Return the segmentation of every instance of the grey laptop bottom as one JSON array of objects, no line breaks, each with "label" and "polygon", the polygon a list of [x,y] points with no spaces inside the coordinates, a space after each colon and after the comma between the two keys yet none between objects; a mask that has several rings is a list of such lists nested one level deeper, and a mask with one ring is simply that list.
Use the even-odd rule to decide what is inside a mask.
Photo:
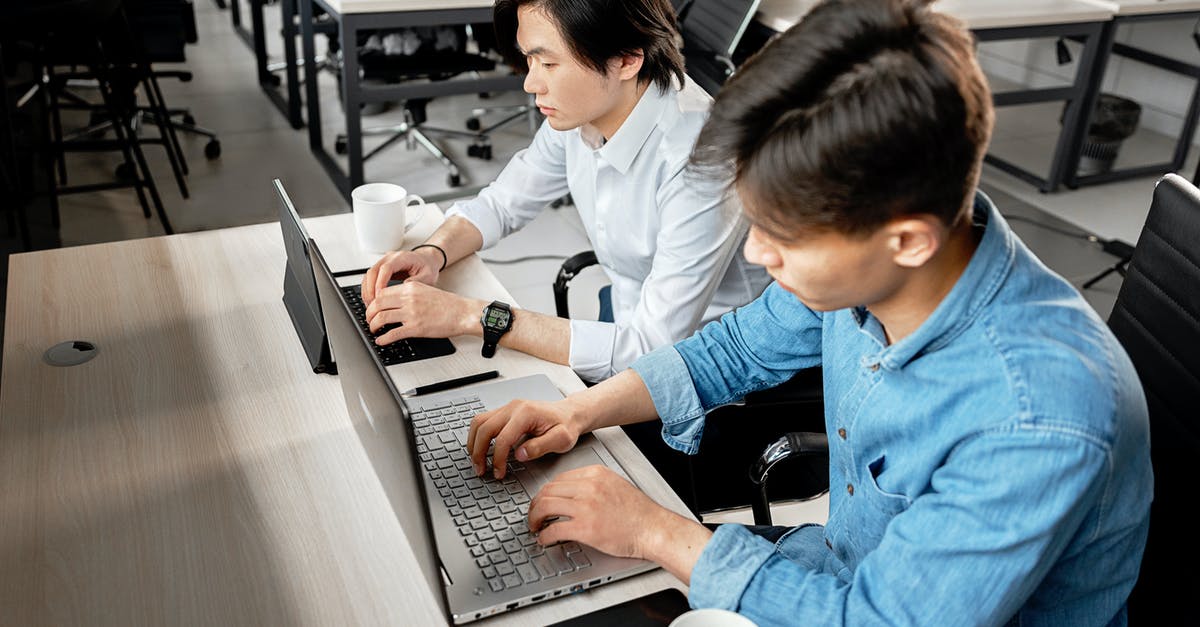
[{"label": "grey laptop bottom", "polygon": [[408,399],[402,398],[357,323],[314,241],[311,246],[322,312],[347,406],[358,435],[435,598],[441,601],[449,621],[463,623],[655,569],[647,561],[616,558],[572,542],[541,548],[526,525],[529,500],[549,479],[566,470],[600,463],[629,478],[602,443],[591,434],[580,439],[573,451],[523,464],[513,463],[505,480],[476,476],[463,446],[471,417],[516,399],[555,400],[563,396],[544,374],[494,382]]}]

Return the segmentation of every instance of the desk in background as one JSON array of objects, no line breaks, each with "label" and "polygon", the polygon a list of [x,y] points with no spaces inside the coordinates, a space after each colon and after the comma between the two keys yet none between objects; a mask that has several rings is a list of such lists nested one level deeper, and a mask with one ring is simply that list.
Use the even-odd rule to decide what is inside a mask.
[{"label": "desk in background", "polygon": [[[443,621],[349,420],[337,378],[312,373],[281,301],[285,257],[278,223],[15,255],[11,257],[0,406],[0,624],[184,624],[245,625],[438,624]],[[401,389],[495,367],[510,378],[544,371],[566,394],[584,387],[571,370],[502,347],[492,361],[480,358],[478,338],[455,338],[455,355],[388,369]],[[681,583],[662,570],[490,619],[481,624],[546,624]],[[357,251],[350,214],[306,220],[334,270],[361,267],[375,258]],[[655,499],[686,515],[686,509],[617,427],[598,433],[629,474]],[[488,300],[512,298],[475,256],[444,271],[440,283],[448,289]],[[72,338],[94,341],[99,355],[79,367],[55,368],[41,361],[45,348]],[[430,210],[409,236],[420,242],[440,223],[440,212]]]},{"label": "desk in background", "polygon": [[[1153,52],[1127,44],[1115,42],[1117,29],[1125,25],[1140,23],[1200,19],[1200,0],[1110,0],[1116,7],[1114,18],[1105,25],[1101,38],[1101,49],[1089,83],[1089,93],[1084,101],[1088,103],[1087,111],[1091,111],[1100,95],[1107,65],[1114,54],[1194,79],[1195,84],[1170,161],[1119,169],[1083,176],[1078,176],[1078,158],[1069,170],[1066,184],[1072,188],[1082,186],[1179,171],[1184,166],[1200,114],[1200,66]],[[1081,120],[1081,133],[1086,134],[1090,124],[1090,115]]]},{"label": "desk in background", "polygon": [[[415,81],[392,85],[366,85],[361,82],[357,55],[353,54],[359,31],[366,30],[492,22],[492,0],[297,0],[299,3],[310,149],[348,201],[352,190],[364,182],[361,108],[362,104],[461,94],[521,90],[524,77],[516,75],[452,79],[443,81]],[[326,10],[338,25],[343,51],[342,86],[347,144],[348,172],[326,151],[322,137],[315,62],[314,28],[312,18],[314,3]]]},{"label": "desk in background", "polygon": [[[1103,29],[1114,15],[1114,6],[1099,0],[941,0],[932,7],[964,21],[979,41],[993,41],[1050,37],[1067,37],[1082,41],[1083,48],[1074,80],[1069,86],[993,93],[995,106],[1023,105],[1043,102],[1068,101],[1049,172],[1044,178],[996,155],[988,154],[984,160],[1046,192],[1054,191],[1073,174],[1078,163],[1087,120],[1084,111],[1090,111],[1091,83],[1100,54]],[[780,33],[795,24],[816,4],[816,0],[763,0],[756,17],[765,25]]]}]

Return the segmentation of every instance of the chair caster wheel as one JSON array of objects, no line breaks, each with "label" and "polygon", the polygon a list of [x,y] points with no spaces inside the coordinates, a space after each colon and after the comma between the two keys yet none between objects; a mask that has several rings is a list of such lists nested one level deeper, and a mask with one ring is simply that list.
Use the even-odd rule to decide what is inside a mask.
[{"label": "chair caster wheel", "polygon": [[348,150],[347,140],[344,138],[336,138],[334,146],[335,152],[340,155],[346,154]]},{"label": "chair caster wheel", "polygon": [[195,117],[190,113],[185,113],[182,118],[182,122],[185,124],[194,126],[196,123]]},{"label": "chair caster wheel", "polygon": [[135,167],[129,163],[120,163],[115,169],[114,173],[117,179],[123,181],[132,181],[137,178]]},{"label": "chair caster wheel", "polygon": [[212,139],[205,145],[204,152],[207,159],[212,160],[219,158],[221,154],[221,145],[219,141],[220,140]]},{"label": "chair caster wheel", "polygon": [[460,174],[449,174],[447,180],[448,186],[453,188],[454,187],[458,187],[462,185],[461,178]]},{"label": "chair caster wheel", "polygon": [[484,160],[492,160],[492,147],[488,144],[473,144],[468,147],[467,152],[468,156]]},{"label": "chair caster wheel", "polygon": [[466,122],[466,129],[473,131],[477,131],[481,129],[481,122],[479,118],[471,117]]}]

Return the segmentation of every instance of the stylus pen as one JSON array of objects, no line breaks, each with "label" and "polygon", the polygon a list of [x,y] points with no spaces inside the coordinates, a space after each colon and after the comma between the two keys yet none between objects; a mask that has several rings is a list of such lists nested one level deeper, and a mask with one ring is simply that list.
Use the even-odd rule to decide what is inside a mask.
[{"label": "stylus pen", "polygon": [[498,371],[494,370],[484,372],[416,387],[403,393],[404,396],[413,396],[427,394],[441,391],[474,383],[499,377]]}]

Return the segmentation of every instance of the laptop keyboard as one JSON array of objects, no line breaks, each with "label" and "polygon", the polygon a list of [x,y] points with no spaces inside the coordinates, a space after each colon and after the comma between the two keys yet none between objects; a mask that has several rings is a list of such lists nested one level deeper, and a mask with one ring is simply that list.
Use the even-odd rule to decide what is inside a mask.
[{"label": "laptop keyboard", "polygon": [[437,492],[437,496],[449,511],[458,532],[491,589],[496,592],[563,575],[591,566],[591,561],[579,543],[569,542],[542,548],[526,524],[530,497],[513,473],[525,469],[518,461],[510,460],[504,480],[476,476],[464,445],[471,419],[486,409],[477,397],[465,397],[436,403],[414,410],[412,416],[420,459]]},{"label": "laptop keyboard", "polygon": [[[372,343],[372,347],[381,359],[383,364],[387,366],[423,359],[428,356],[418,353],[407,339],[403,339],[384,346]],[[398,324],[386,325],[376,333],[371,332],[365,314],[366,307],[362,301],[359,286],[347,286],[341,288],[354,314],[356,321],[369,337],[377,338],[395,328],[402,326]]]}]

